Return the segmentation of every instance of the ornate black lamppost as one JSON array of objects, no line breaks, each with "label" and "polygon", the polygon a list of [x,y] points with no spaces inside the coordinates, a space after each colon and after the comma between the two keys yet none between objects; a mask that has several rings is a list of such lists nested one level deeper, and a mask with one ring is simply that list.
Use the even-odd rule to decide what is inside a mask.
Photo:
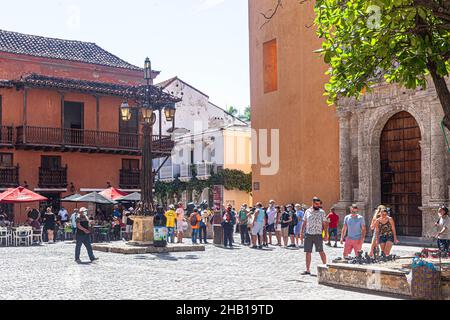
[{"label": "ornate black lamppost", "polygon": [[[140,88],[143,92],[138,100],[138,108],[140,112],[142,121],[142,166],[140,179],[142,199],[141,197],[142,206],[140,214],[144,216],[153,216],[156,211],[154,207],[153,194],[153,190],[154,180],[152,164],[153,156],[153,147],[161,148],[162,144],[162,113],[163,109],[167,121],[173,121],[175,116],[175,103],[164,101],[155,96],[155,91],[161,93],[159,87],[157,90],[153,85],[153,81],[151,63],[149,58],[145,59],[144,78],[146,81],[146,85]],[[131,120],[131,108],[126,100],[121,106],[121,112],[122,120],[127,121]],[[156,111],[159,111],[159,136],[153,136],[153,128],[156,122]]]}]

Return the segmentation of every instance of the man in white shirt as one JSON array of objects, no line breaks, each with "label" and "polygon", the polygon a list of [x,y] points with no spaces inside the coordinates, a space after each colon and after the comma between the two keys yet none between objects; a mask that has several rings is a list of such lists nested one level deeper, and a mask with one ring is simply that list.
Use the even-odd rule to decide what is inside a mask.
[{"label": "man in white shirt", "polygon": [[304,221],[300,237],[301,241],[304,241],[304,250],[306,254],[306,271],[301,274],[304,275],[311,275],[310,269],[312,256],[312,251],[314,245],[317,253],[319,253],[323,264],[326,264],[327,259],[324,251],[323,250],[323,239],[322,235],[323,231],[327,229],[327,217],[325,211],[321,207],[321,200],[315,196],[313,199],[313,206],[305,212]]},{"label": "man in white shirt", "polygon": [[61,224],[62,226],[69,221],[69,215],[67,210],[63,207],[62,206],[58,213],[58,215],[60,218]]}]

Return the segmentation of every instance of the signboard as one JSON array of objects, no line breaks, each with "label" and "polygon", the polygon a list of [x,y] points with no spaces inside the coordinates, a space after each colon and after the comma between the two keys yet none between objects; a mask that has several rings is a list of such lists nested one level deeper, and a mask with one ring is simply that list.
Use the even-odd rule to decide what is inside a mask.
[{"label": "signboard", "polygon": [[213,209],[216,210],[221,210],[223,202],[223,186],[219,185],[215,185],[213,188]]},{"label": "signboard", "polygon": [[167,239],[167,235],[168,231],[166,227],[154,227],[154,241],[166,241]]}]

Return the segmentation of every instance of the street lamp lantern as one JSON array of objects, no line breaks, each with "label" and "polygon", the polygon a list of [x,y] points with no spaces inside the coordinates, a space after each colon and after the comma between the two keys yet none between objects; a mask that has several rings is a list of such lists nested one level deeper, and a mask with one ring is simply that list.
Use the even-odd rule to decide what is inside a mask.
[{"label": "street lamp lantern", "polygon": [[154,114],[152,109],[148,108],[143,108],[141,109],[142,117],[143,119],[146,124],[150,124],[153,125],[155,122],[156,118],[155,114]]},{"label": "street lamp lantern", "polygon": [[121,105],[120,109],[121,113],[121,117],[123,121],[127,121],[131,120],[131,110],[129,105],[127,101],[124,101]]},{"label": "street lamp lantern", "polygon": [[152,78],[151,62],[149,58],[147,57],[145,61],[144,70],[144,79],[147,80],[151,80]]},{"label": "street lamp lantern", "polygon": [[172,122],[174,119],[176,111],[175,104],[170,104],[165,107],[164,111],[166,119],[168,122]]}]

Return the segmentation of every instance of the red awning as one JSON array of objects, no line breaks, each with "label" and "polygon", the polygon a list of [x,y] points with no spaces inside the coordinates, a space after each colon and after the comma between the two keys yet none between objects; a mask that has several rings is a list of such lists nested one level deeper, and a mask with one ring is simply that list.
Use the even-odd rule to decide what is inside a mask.
[{"label": "red awning", "polygon": [[3,203],[11,203],[9,204],[18,203],[27,203],[44,201],[48,200],[47,198],[40,195],[34,192],[23,187],[19,187],[14,189],[9,189],[6,191],[0,194],[0,202]]},{"label": "red awning", "polygon": [[125,196],[129,194],[113,187],[110,188],[105,190],[99,193],[106,198],[111,200],[115,200]]}]

